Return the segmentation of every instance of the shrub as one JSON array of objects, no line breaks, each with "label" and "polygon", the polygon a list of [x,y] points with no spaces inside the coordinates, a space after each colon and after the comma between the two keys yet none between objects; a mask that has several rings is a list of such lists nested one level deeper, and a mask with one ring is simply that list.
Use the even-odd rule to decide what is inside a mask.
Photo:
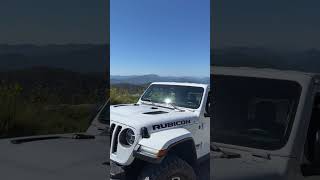
[{"label": "shrub", "polygon": [[139,98],[139,94],[131,94],[125,89],[116,88],[112,87],[110,90],[110,100],[111,104],[120,104],[135,103],[137,102]]}]

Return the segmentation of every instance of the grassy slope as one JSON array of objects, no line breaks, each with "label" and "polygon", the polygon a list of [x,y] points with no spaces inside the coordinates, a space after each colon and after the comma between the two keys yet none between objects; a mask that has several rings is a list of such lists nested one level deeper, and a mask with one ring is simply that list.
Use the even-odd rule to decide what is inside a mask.
[{"label": "grassy slope", "polygon": [[135,103],[137,102],[140,96],[148,85],[140,85],[122,84],[116,84],[111,86],[110,92],[111,104],[118,104]]}]

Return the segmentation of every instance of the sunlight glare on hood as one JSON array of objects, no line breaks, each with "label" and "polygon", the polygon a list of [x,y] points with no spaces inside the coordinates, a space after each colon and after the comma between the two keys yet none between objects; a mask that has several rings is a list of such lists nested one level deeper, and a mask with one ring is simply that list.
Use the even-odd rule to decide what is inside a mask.
[{"label": "sunlight glare on hood", "polygon": [[169,98],[167,98],[163,101],[167,104],[173,103],[171,102],[173,101]]}]

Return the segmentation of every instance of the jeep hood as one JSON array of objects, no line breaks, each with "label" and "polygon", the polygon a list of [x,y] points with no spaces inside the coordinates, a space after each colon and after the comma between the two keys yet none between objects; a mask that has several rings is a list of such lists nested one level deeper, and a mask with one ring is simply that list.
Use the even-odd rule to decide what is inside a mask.
[{"label": "jeep hood", "polygon": [[[160,129],[154,129],[152,126],[162,124],[179,121],[190,120],[190,124],[197,123],[197,116],[196,112],[186,111],[180,111],[167,108],[149,105],[139,104],[141,105],[116,105],[110,107],[110,118],[111,122],[115,122],[129,126],[135,129],[140,133],[139,130],[143,127],[147,127],[150,132],[158,131]],[[169,126],[164,128],[170,128]]]},{"label": "jeep hood", "polygon": [[285,173],[284,169],[280,169],[279,167],[284,167],[286,166],[284,158],[276,157],[272,157],[271,156],[272,160],[256,158],[251,155],[247,154],[241,154],[241,157],[233,159],[219,158],[219,153],[211,152],[211,170],[210,179],[221,180],[268,180],[273,179],[271,180],[285,179],[282,177]]},{"label": "jeep hood", "polygon": [[68,180],[73,179],[77,180],[100,179],[106,179],[107,176],[106,167],[103,163],[107,162],[108,154],[106,144],[107,136],[97,136],[96,139],[56,139],[36,141],[19,144],[12,144],[9,139],[4,139],[0,140],[0,150],[1,148],[0,159],[1,179],[19,180],[23,179],[42,180]]}]

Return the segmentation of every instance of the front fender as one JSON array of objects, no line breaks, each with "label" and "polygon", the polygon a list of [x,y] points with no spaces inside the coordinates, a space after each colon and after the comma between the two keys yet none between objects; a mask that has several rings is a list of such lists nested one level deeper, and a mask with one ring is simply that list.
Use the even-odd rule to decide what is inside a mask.
[{"label": "front fender", "polygon": [[150,138],[145,138],[140,141],[139,144],[140,145],[144,146],[158,150],[164,150],[169,148],[169,146],[177,142],[181,141],[185,139],[193,138],[191,132],[183,128],[178,128],[176,129],[171,129],[158,132],[154,133],[150,135]]},{"label": "front fender", "polygon": [[138,147],[134,153],[137,158],[151,162],[156,163],[158,163],[162,161],[163,157],[163,152],[167,152],[170,147],[176,144],[185,140],[193,139],[191,132],[183,128],[178,128],[174,129],[171,129],[158,132],[154,133],[151,134],[149,138],[145,138],[140,140]]}]

